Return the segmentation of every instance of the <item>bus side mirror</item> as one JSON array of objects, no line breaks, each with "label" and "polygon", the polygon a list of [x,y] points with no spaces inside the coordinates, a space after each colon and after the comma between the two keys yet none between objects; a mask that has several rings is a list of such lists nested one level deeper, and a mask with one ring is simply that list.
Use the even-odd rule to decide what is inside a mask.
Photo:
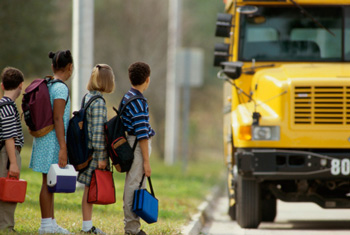
[{"label": "bus side mirror", "polygon": [[233,18],[231,14],[219,13],[217,15],[216,29],[215,36],[222,37],[230,37],[231,30],[232,24],[232,18]]},{"label": "bus side mirror", "polygon": [[214,66],[220,66],[222,62],[228,61],[229,57],[230,44],[222,43],[217,43],[215,44],[214,55]]},{"label": "bus side mirror", "polygon": [[242,72],[243,62],[238,62],[240,61],[235,62],[231,62],[227,61],[221,63],[222,71],[226,76],[234,80],[239,78],[241,76]]}]

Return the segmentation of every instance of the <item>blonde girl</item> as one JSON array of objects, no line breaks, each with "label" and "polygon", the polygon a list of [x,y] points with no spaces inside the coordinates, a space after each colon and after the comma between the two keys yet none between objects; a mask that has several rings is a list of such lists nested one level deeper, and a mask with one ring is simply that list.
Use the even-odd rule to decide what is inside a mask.
[{"label": "blonde girl", "polygon": [[[93,101],[87,109],[88,135],[89,140],[88,145],[89,149],[93,149],[92,159],[85,171],[79,173],[78,178],[79,182],[85,185],[82,201],[82,213],[83,217],[82,232],[97,234],[105,234],[101,230],[92,225],[92,214],[93,204],[88,203],[87,200],[88,192],[91,180],[92,172],[97,168],[104,169],[109,165],[104,134],[104,124],[107,120],[107,110],[106,105],[103,99],[98,98]],[[114,81],[115,79],[112,68],[106,64],[98,64],[93,69],[87,88],[89,91],[84,98],[84,105],[88,102],[90,98],[96,95],[103,95],[103,93],[110,93],[114,91]]]}]

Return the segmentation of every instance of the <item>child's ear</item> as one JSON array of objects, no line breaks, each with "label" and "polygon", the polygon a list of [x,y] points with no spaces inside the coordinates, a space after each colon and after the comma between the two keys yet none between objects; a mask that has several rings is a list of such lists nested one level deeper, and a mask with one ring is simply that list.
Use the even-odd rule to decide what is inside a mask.
[{"label": "child's ear", "polygon": [[5,89],[3,83],[1,83],[1,87],[4,92]]}]

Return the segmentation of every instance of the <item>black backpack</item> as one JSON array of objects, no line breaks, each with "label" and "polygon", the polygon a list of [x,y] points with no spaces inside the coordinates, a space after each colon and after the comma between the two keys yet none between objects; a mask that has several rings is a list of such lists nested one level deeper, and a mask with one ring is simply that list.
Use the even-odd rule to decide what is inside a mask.
[{"label": "black backpack", "polygon": [[134,151],[136,147],[137,143],[137,139],[136,138],[132,149],[127,140],[125,128],[123,124],[121,116],[125,109],[128,104],[132,101],[138,99],[145,99],[141,96],[134,96],[127,100],[123,106],[121,101],[119,108],[119,112],[114,106],[113,108],[117,115],[115,116],[107,122],[105,124],[105,132],[107,147],[108,154],[111,159],[113,164],[118,172],[125,172],[129,171],[133,162],[134,156]]},{"label": "black backpack", "polygon": [[93,149],[88,149],[88,127],[86,119],[86,111],[87,109],[93,101],[99,98],[104,99],[102,96],[98,95],[92,96],[86,105],[84,106],[86,94],[82,100],[81,109],[73,113],[74,116],[70,119],[68,126],[67,135],[67,143],[68,157],[69,163],[73,165],[77,171],[81,172],[87,168],[89,164],[92,159],[92,155]]}]

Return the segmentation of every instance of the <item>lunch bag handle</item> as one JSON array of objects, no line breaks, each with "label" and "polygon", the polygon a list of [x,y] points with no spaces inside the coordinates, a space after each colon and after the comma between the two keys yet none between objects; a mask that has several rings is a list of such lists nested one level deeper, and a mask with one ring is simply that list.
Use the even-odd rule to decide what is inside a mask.
[{"label": "lunch bag handle", "polygon": [[[151,177],[147,177],[148,179],[149,185],[151,192],[151,193],[153,196],[154,198],[155,196],[154,192],[151,181]],[[144,177],[145,179],[145,174],[143,174],[141,182],[140,181],[139,189],[141,189],[143,183]]]}]

